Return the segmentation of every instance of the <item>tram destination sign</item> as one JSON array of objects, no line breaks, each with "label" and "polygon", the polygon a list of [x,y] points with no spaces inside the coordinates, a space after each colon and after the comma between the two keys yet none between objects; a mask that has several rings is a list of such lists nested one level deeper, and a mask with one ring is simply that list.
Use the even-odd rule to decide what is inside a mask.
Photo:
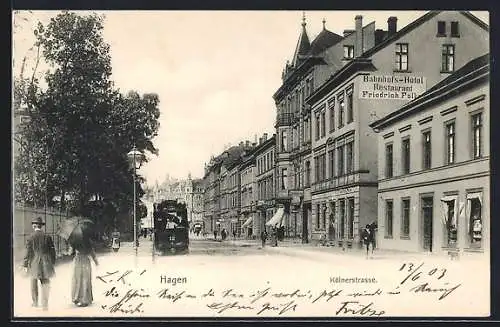
[{"label": "tram destination sign", "polygon": [[421,76],[407,75],[361,75],[359,83],[359,99],[382,100],[401,100],[408,101],[414,99],[426,91],[426,82],[425,77]]}]

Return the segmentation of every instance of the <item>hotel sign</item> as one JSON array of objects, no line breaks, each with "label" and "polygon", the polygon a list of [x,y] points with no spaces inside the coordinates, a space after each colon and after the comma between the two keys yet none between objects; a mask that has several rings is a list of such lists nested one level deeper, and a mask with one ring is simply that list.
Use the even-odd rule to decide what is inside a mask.
[{"label": "hotel sign", "polygon": [[426,82],[425,77],[409,75],[365,75],[360,76],[359,89],[359,99],[380,100],[404,100],[408,101],[414,99],[426,91]]}]

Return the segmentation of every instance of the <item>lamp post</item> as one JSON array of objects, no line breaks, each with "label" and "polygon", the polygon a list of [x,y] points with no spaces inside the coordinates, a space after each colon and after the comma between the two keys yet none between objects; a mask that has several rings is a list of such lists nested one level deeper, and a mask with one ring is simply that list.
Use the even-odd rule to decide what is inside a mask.
[{"label": "lamp post", "polygon": [[144,159],[144,154],[136,149],[136,146],[134,145],[133,149],[127,154],[132,163],[133,167],[133,221],[134,245],[135,255],[137,256],[138,249],[137,234],[137,228],[136,207],[136,180],[137,176],[136,172],[138,168],[139,170]]}]

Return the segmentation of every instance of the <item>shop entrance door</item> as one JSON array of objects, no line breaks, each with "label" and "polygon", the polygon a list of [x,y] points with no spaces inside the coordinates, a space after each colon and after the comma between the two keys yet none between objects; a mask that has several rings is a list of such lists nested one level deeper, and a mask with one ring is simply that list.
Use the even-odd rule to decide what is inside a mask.
[{"label": "shop entrance door", "polygon": [[432,240],[433,240],[433,197],[423,197],[422,200],[422,212],[423,234],[423,248],[425,251],[432,252],[433,246]]},{"label": "shop entrance door", "polygon": [[310,208],[310,204],[305,204],[303,205],[302,224],[302,243],[308,243],[308,225]]}]

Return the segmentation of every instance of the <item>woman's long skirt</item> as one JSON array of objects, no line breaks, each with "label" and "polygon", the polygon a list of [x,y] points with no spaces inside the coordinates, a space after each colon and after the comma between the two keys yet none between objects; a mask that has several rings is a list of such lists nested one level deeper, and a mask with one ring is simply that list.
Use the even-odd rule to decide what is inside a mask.
[{"label": "woman's long skirt", "polygon": [[74,269],[72,281],[72,300],[75,304],[79,303],[83,305],[89,305],[93,302],[92,287],[92,277],[91,264],[89,256],[81,254],[76,254],[74,260]]}]

